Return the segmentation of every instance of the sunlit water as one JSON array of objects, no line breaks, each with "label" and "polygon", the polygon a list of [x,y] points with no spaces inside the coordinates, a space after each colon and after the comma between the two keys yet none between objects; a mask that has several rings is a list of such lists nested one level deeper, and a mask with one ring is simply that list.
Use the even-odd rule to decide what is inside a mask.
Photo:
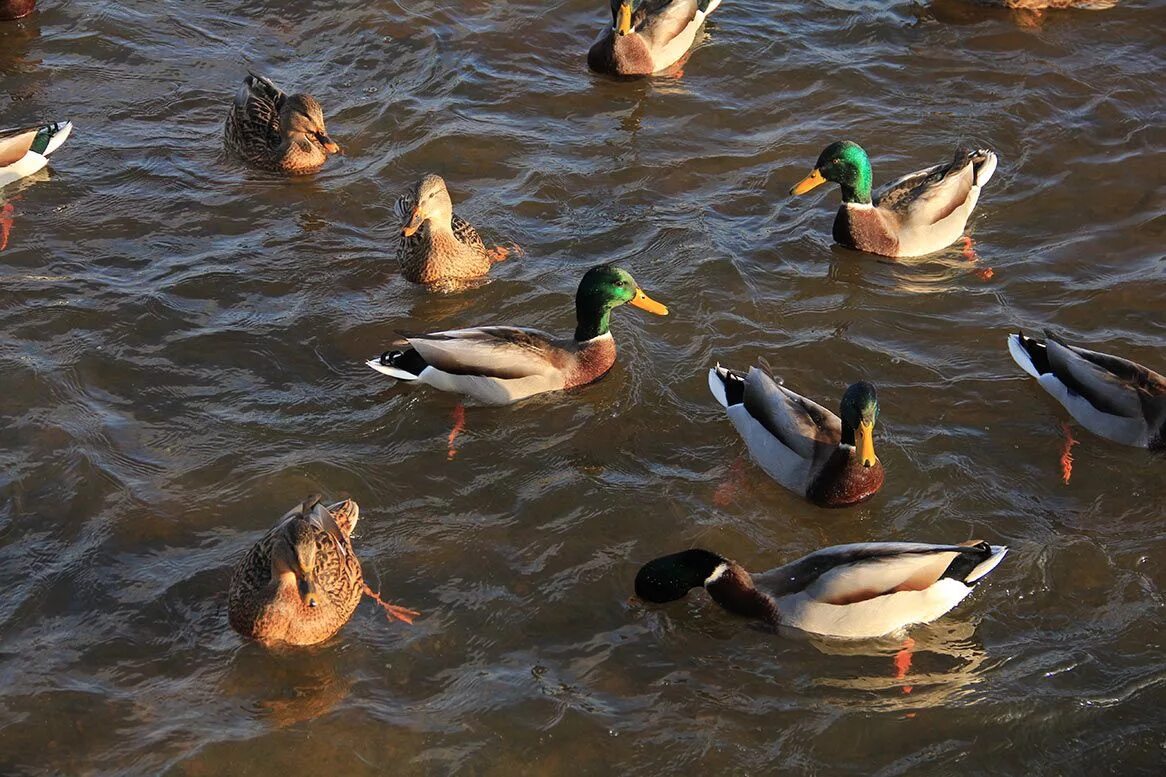
[{"label": "sunlit water", "polygon": [[[587,74],[583,54],[607,14],[603,2],[107,2],[45,0],[29,20],[0,25],[0,125],[69,118],[77,128],[47,170],[0,193],[11,208],[8,246],[0,255],[0,774],[375,774],[776,773],[1128,773],[1164,762],[1163,459],[1096,439],[1074,425],[1072,481],[1061,482],[1064,413],[1011,363],[1004,344],[1010,327],[1046,327],[1164,370],[1163,2],[1139,0],[1102,13],[1053,13],[1040,20],[957,3],[725,0],[692,57],[668,77],[621,83]],[[700,593],[661,609],[628,600],[638,563],[698,543],[762,570],[827,544],[873,539],[964,540],[976,536],[1014,549],[978,591],[943,621],[914,630],[909,667],[899,639],[849,644],[776,635],[725,614]],[[501,322],[572,331],[572,295],[583,270],[616,260],[673,313],[664,320],[626,307],[612,316],[622,361],[604,381],[583,390],[499,409],[469,407],[450,456],[456,398],[423,388],[396,387],[361,364],[400,330]],[[283,511],[311,491],[357,498],[364,513],[356,541],[372,588],[425,614],[413,627],[392,623],[368,600],[335,639],[317,649],[275,655],[243,642],[226,626],[225,595],[231,565]],[[745,366],[764,355],[789,385],[834,407],[846,383],[865,376],[881,389],[877,449],[889,472],[885,489],[864,507],[830,512],[805,504],[761,475],[705,387],[711,363]],[[975,245],[908,262],[881,261],[830,246],[836,190],[786,197],[826,143],[847,136],[867,147],[879,182],[948,157],[961,139],[991,144],[1002,160],[968,228]],[[344,154],[317,175],[290,181],[242,170],[219,150],[225,106],[248,66],[319,97]],[[393,259],[392,199],[426,170],[446,176],[458,209],[493,243],[522,247],[485,286],[463,294],[432,295],[401,280]]]}]

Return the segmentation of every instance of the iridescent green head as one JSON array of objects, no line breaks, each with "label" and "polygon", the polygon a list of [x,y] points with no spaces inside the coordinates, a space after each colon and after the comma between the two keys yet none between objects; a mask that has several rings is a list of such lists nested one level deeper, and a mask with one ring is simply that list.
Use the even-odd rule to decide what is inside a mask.
[{"label": "iridescent green head", "polygon": [[607,333],[609,328],[609,314],[612,309],[623,304],[628,304],[658,315],[667,315],[669,310],[665,306],[651,299],[640,289],[631,275],[625,270],[610,264],[603,264],[592,268],[585,274],[579,285],[576,296],[577,327],[575,337],[576,341],[585,341]]},{"label": "iridescent green head", "polygon": [[868,156],[862,147],[852,141],[839,141],[829,145],[822,151],[812,172],[790,190],[792,195],[803,194],[828,181],[838,183],[841,188],[843,201],[848,203],[871,204],[872,173]]},{"label": "iridescent green head", "polygon": [[874,386],[866,381],[860,381],[848,387],[841,400],[841,443],[854,446],[864,466],[869,467],[874,466],[878,461],[874,451],[873,440],[873,429],[877,420],[879,409],[877,394]]},{"label": "iridescent green head", "polygon": [[684,597],[690,589],[704,585],[727,560],[716,553],[698,548],[684,551],[655,559],[644,565],[637,574],[635,581],[635,591],[639,598],[652,603],[667,603]]}]

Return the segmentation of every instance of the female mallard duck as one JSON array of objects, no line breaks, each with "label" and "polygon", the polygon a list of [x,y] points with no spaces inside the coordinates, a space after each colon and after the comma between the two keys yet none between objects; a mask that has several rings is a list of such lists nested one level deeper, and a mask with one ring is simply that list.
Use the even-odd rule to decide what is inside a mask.
[{"label": "female mallard duck", "polygon": [[842,193],[842,202],[833,224],[833,238],[840,245],[887,257],[913,257],[942,250],[960,238],[979,197],[982,186],[989,181],[997,165],[997,154],[987,149],[958,149],[952,162],[938,165],[909,174],[884,186],[872,202],[872,173],[868,156],[860,146],[849,141],[831,143],[822,151],[812,172],[790,190],[793,195],[803,194],[828,181],[839,183]]},{"label": "female mallard duck", "polygon": [[322,166],[328,155],[338,153],[341,148],[327,136],[321,105],[308,94],[284,94],[269,78],[248,74],[236,94],[225,124],[225,146],[253,167],[294,174],[310,173]]},{"label": "female mallard duck", "polygon": [[591,268],[580,282],[576,296],[577,326],[573,338],[560,339],[537,329],[508,326],[488,326],[422,334],[403,334],[407,348],[386,353],[366,363],[374,369],[399,380],[424,382],[438,389],[460,393],[486,404],[509,404],[536,394],[579,387],[600,379],[616,361],[616,346],[609,329],[609,314],[616,307],[626,303],[658,315],[668,315],[667,307],[647,297],[626,270],[606,264]]},{"label": "female mallard duck", "polygon": [[0,0],[0,20],[13,20],[21,18],[31,13],[34,9],[36,0]]},{"label": "female mallard duck", "polygon": [[1166,450],[1166,377],[1141,365],[1123,358],[1072,346],[1046,331],[1046,339],[1043,343],[1020,332],[1008,336],[1008,347],[1014,361],[1062,405],[1080,424],[1093,433],[1119,443],[1156,450]]},{"label": "female mallard duck", "polygon": [[972,591],[973,586],[1001,561],[1008,548],[978,541],[950,545],[897,542],[882,542],[840,545],[818,550],[796,561],[754,577],[735,562],[707,550],[693,549],[654,559],[639,570],[635,580],[636,596],[652,603],[665,603],[681,599],[692,588],[703,586],[715,602],[732,613],[820,635],[848,638],[873,638],[889,635],[909,625],[930,622],[950,611]]},{"label": "female mallard duck", "polygon": [[309,645],[321,642],[332,636],[348,621],[362,596],[363,580],[361,565],[352,547],[350,536],[359,519],[359,508],[352,499],[337,503],[326,509],[315,496],[285,514],[267,534],[255,544],[235,568],[230,585],[228,610],[231,626],[243,636],[268,644],[284,642],[295,645]]},{"label": "female mallard duck", "polygon": [[[360,600],[365,587],[360,562],[352,548],[351,535],[359,519],[359,508],[351,498],[325,509],[318,496],[309,499],[284,515],[268,533],[256,543],[235,567],[229,589],[228,610],[230,624],[240,635],[266,644],[312,645],[328,639],[348,621]],[[389,615],[410,623],[415,611],[380,602]]]},{"label": "female mallard duck", "polygon": [[664,70],[677,62],[693,46],[698,31],[707,16],[720,5],[720,0],[610,0],[613,23],[611,27],[604,29],[588,52],[588,65],[593,71],[622,76],[645,76]]},{"label": "female mallard duck", "polygon": [[772,378],[767,365],[759,361],[760,367],[752,367],[745,373],[716,366],[708,372],[709,389],[726,410],[754,459],[768,475],[785,487],[822,506],[841,507],[861,502],[876,493],[884,483],[884,470],[874,451],[873,432],[879,409],[875,387],[865,381],[852,384],[843,394],[840,418],[824,407],[788,389]]},{"label": "female mallard duck", "polygon": [[401,240],[396,254],[405,278],[411,282],[430,285],[454,283],[480,278],[488,273],[494,261],[474,227],[454,213],[451,199],[444,180],[439,175],[427,174],[411,190],[396,201],[395,211],[401,222]]},{"label": "female mallard duck", "polygon": [[0,188],[21,179],[39,170],[47,165],[49,155],[63,144],[71,132],[72,122],[64,121],[7,130],[0,130]]}]

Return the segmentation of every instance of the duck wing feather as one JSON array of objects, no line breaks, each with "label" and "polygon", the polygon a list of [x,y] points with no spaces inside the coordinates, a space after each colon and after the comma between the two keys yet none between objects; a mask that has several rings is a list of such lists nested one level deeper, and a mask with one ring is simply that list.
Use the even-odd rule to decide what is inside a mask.
[{"label": "duck wing feather", "polygon": [[503,379],[510,379],[549,374],[560,371],[574,353],[567,345],[554,339],[551,335],[538,329],[508,326],[486,326],[424,334],[402,333],[410,345],[430,366],[447,373],[458,375],[474,375]]},{"label": "duck wing feather", "polygon": [[786,388],[772,378],[762,361],[760,367],[751,367],[745,381],[743,405],[748,413],[786,446],[804,458],[812,458],[818,445],[837,445],[841,438],[841,421],[834,413],[822,406]]}]

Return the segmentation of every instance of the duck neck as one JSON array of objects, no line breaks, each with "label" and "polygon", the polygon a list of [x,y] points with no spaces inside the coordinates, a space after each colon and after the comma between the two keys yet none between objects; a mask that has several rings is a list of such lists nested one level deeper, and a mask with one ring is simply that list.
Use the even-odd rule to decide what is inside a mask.
[{"label": "duck neck", "polygon": [[845,180],[840,183],[843,203],[870,205],[872,201],[872,172],[868,158],[864,154],[854,160],[848,171],[849,174]]},{"label": "duck neck", "polygon": [[590,298],[576,298],[576,309],[577,325],[574,338],[577,342],[583,342],[609,333],[609,320],[612,307],[605,302],[597,302]]},{"label": "duck neck", "polygon": [[738,615],[751,618],[757,618],[777,622],[778,612],[773,598],[757,589],[754,585],[749,573],[735,563],[725,562],[718,566],[705,582],[704,586],[713,600],[726,610]]}]

